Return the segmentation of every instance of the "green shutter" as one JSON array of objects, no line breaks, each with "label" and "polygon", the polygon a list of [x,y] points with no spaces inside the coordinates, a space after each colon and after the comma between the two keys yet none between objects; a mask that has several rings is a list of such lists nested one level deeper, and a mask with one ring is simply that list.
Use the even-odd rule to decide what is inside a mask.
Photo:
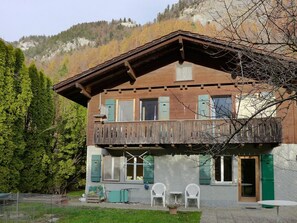
[{"label": "green shutter", "polygon": [[274,200],[274,174],[273,155],[271,154],[262,154],[261,157],[261,172],[262,192],[262,200]]},{"label": "green shutter", "polygon": [[115,106],[116,102],[115,99],[108,99],[105,101],[105,105],[107,110],[107,121],[110,122],[114,122],[115,120]]},{"label": "green shutter", "polygon": [[170,116],[170,98],[168,97],[159,97],[159,109],[158,107],[159,113],[159,120],[169,120]]},{"label": "green shutter", "polygon": [[153,184],[154,182],[154,156],[148,155],[149,156],[144,156],[144,161],[143,166],[144,170],[142,171],[144,171],[144,175],[143,180],[146,185],[146,183],[149,184]]},{"label": "green shutter", "polygon": [[92,155],[91,162],[91,182],[100,182],[101,174],[101,155]]},{"label": "green shutter", "polygon": [[198,119],[209,119],[210,117],[210,102],[209,95],[199,95],[198,98]]},{"label": "green shutter", "polygon": [[199,177],[200,185],[210,185],[211,179],[211,156],[209,155],[200,155],[199,158]]}]

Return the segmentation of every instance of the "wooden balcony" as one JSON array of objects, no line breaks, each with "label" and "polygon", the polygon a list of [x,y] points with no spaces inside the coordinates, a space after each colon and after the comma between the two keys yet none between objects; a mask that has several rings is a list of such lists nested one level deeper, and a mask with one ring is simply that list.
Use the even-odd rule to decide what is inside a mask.
[{"label": "wooden balcony", "polygon": [[253,143],[257,144],[272,143],[280,143],[282,138],[281,129],[281,120],[278,118],[270,118],[268,119],[253,119],[245,125],[241,125],[247,121],[245,119],[229,120],[193,120],[147,121],[123,122],[117,122],[107,123],[95,122],[95,132],[94,136],[95,144],[101,146],[107,146],[111,145],[115,146],[132,145],[155,145],[186,144],[215,144],[220,143],[243,144],[248,144]]}]

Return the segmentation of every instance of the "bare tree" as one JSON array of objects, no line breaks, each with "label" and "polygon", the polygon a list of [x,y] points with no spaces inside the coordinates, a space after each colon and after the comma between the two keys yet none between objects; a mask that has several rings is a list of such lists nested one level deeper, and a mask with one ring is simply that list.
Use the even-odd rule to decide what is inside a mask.
[{"label": "bare tree", "polygon": [[239,44],[243,46],[243,50],[238,56],[239,69],[233,71],[234,75],[239,76],[256,79],[272,86],[283,87],[287,88],[289,92],[296,91],[297,69],[296,57],[297,55],[297,0],[250,0],[246,1],[230,0],[222,0],[225,9],[224,14],[217,12],[218,15],[215,20],[220,30],[217,36],[231,43]]},{"label": "bare tree", "polygon": [[[220,0],[220,4],[224,5],[224,10],[217,11],[215,15],[212,15],[218,29],[217,38],[225,40],[228,45],[236,47],[238,53],[233,59],[229,71],[240,85],[238,88],[238,94],[236,98],[236,112],[227,115],[226,108],[222,107],[220,110],[224,115],[222,116],[224,120],[220,125],[210,125],[208,130],[203,132],[211,139],[212,144],[206,145],[205,151],[214,157],[220,154],[228,147],[229,143],[234,141],[238,135],[245,131],[253,131],[249,126],[253,119],[263,120],[258,125],[262,125],[269,119],[276,116],[277,111],[283,119],[291,106],[296,106],[297,94],[297,0],[250,0],[246,1],[232,0]],[[217,129],[227,125],[231,130],[226,134],[218,134]],[[216,105],[209,103],[210,110],[213,110]],[[214,56],[220,56],[221,52],[217,52]],[[189,151],[196,152],[194,148],[190,148]],[[258,129],[259,126],[252,126]]]}]

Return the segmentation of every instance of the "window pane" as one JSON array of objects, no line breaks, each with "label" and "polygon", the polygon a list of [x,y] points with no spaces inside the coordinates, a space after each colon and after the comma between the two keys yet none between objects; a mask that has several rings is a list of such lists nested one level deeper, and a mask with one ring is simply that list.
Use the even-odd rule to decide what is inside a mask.
[{"label": "window pane", "polygon": [[103,179],[106,180],[119,180],[120,178],[120,159],[119,157],[105,156],[103,158]]},{"label": "window pane", "polygon": [[138,164],[137,167],[137,174],[136,179],[139,180],[143,180],[143,165],[142,164]]},{"label": "window pane", "polygon": [[215,161],[215,180],[217,181],[221,181],[221,158],[220,156],[216,158]]},{"label": "window pane", "polygon": [[118,180],[119,182],[120,178],[120,157],[113,157],[114,161],[114,171],[113,175],[114,174],[113,178],[114,180]]},{"label": "window pane", "polygon": [[107,156],[103,157],[103,174],[104,180],[112,179],[112,168],[111,170],[112,162],[112,157],[110,156]]},{"label": "window pane", "polygon": [[136,176],[136,180],[143,180],[143,161],[142,159],[138,157],[137,160],[137,167]]},{"label": "window pane", "polygon": [[134,165],[128,164],[127,165],[127,180],[133,180],[134,170]]},{"label": "window pane", "polygon": [[232,156],[224,156],[224,181],[232,181]]},{"label": "window pane", "polygon": [[134,114],[133,105],[133,100],[122,101],[122,100],[118,102],[118,113],[117,120],[120,121],[133,121],[133,112]]},{"label": "window pane", "polygon": [[213,105],[212,104],[213,117],[216,118],[222,118],[231,117],[232,107],[232,101],[231,96],[214,96],[216,97],[212,97]]}]

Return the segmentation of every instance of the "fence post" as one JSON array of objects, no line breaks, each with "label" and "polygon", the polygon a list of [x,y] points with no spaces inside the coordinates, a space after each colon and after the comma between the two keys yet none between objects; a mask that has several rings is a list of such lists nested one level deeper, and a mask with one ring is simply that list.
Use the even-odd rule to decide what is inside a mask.
[{"label": "fence post", "polygon": [[18,214],[19,210],[19,192],[17,192],[17,202],[16,206],[17,220],[19,217],[19,212]]}]

